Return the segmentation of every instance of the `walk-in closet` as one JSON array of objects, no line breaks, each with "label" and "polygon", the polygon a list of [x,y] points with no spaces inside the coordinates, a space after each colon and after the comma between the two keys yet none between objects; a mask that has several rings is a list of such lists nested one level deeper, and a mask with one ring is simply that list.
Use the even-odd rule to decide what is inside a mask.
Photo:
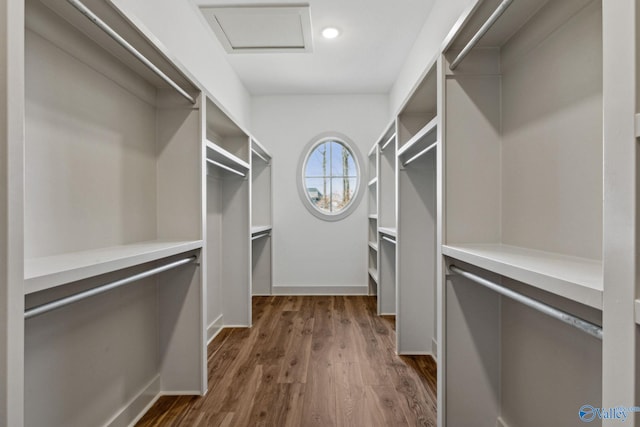
[{"label": "walk-in closet", "polygon": [[640,426],[640,171],[640,47],[640,0],[407,0],[402,2],[170,0],[6,0],[0,5],[0,425],[13,427],[160,426],[436,426],[441,427]]}]

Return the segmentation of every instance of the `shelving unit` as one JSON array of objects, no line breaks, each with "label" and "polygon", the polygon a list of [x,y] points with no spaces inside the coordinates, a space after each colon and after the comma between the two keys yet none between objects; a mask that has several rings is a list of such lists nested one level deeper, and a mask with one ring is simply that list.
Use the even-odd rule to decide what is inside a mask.
[{"label": "shelving unit", "polygon": [[251,325],[251,280],[252,276],[251,245],[251,192],[250,137],[225,114],[211,99],[207,98],[205,120],[203,124],[204,144],[207,160],[207,211],[206,226],[207,270],[207,340],[211,340],[223,327],[246,327]]},{"label": "shelving unit", "polygon": [[[11,19],[24,24],[24,298],[26,310],[134,276],[180,260],[199,259],[203,245],[203,162],[200,127],[201,107],[199,90],[165,54],[107,2],[96,0],[76,1],[26,0],[24,14]],[[25,388],[19,399],[25,425],[64,425],[129,424],[160,394],[204,394],[207,388],[203,290],[204,272],[197,262],[178,267],[24,320],[24,376],[16,389]],[[117,34],[127,41],[119,44],[111,34]],[[21,57],[10,58],[20,64]],[[22,43],[17,34],[12,40]]]},{"label": "shelving unit", "polygon": [[[464,24],[450,36],[442,60],[443,150],[443,267],[437,283],[441,288],[441,335],[446,348],[440,349],[439,403],[442,425],[506,425],[530,426],[546,424],[573,425],[580,422],[575,413],[584,402],[599,408],[602,403],[602,346],[599,340],[486,289],[460,275],[445,276],[451,264],[600,325],[603,289],[602,257],[603,201],[603,101],[602,0],[588,1],[524,1],[504,2],[508,7],[476,45],[466,46],[501,3],[497,1],[480,2],[460,21]],[[532,409],[544,407],[544,413]]]},{"label": "shelving unit", "polygon": [[378,228],[379,193],[378,178],[379,152],[378,144],[374,144],[368,154],[368,176],[369,180],[368,187],[368,210],[369,214],[368,219],[369,226],[368,241],[368,251],[369,295],[378,295],[378,249],[379,249],[377,228]]},{"label": "shelving unit", "polygon": [[251,221],[252,249],[252,295],[271,295],[272,291],[272,201],[271,178],[271,156],[265,148],[256,140],[252,138],[251,143],[252,158],[251,163],[252,186],[251,191],[251,211],[252,217]]},{"label": "shelving unit", "polygon": [[376,144],[378,154],[377,165],[377,188],[378,214],[376,238],[378,242],[377,264],[378,270],[378,315],[396,315],[396,282],[395,273],[396,269],[395,260],[396,249],[395,245],[396,229],[396,180],[397,160],[396,156],[397,142],[397,125],[395,119],[378,140]]},{"label": "shelving unit", "polygon": [[437,111],[437,68],[435,58],[399,113],[397,121],[398,125],[397,178],[396,183],[397,205],[396,286],[396,349],[399,354],[430,354],[435,357],[437,345],[436,334],[436,254],[437,208],[436,203],[437,175],[436,164],[438,116]]}]

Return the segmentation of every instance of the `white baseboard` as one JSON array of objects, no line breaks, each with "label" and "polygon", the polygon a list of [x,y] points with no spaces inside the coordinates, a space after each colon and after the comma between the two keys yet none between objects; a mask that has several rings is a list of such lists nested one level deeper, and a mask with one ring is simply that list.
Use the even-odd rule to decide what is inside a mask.
[{"label": "white baseboard", "polygon": [[263,297],[272,296],[272,294],[270,293],[252,293],[252,296]]},{"label": "white baseboard", "polygon": [[190,390],[174,391],[170,391],[164,390],[161,394],[161,396],[202,396],[204,395],[201,390]]},{"label": "white baseboard", "polygon": [[223,316],[221,313],[207,328],[207,345],[217,336],[224,327]]},{"label": "white baseboard", "polygon": [[157,375],[135,396],[108,422],[105,425],[105,427],[119,427],[134,426],[155,403],[161,395],[160,390],[160,376]]},{"label": "white baseboard", "polygon": [[434,357],[431,351],[403,351],[401,352],[397,352],[398,355],[411,356],[429,356]]},{"label": "white baseboard", "polygon": [[396,316],[396,313],[381,313],[378,315],[383,316]]},{"label": "white baseboard", "polygon": [[300,286],[278,285],[274,285],[272,288],[272,294],[275,295],[315,296],[338,295],[362,295],[366,296],[369,295],[369,289],[368,285],[336,286],[315,286],[317,285],[308,286],[298,285]]}]

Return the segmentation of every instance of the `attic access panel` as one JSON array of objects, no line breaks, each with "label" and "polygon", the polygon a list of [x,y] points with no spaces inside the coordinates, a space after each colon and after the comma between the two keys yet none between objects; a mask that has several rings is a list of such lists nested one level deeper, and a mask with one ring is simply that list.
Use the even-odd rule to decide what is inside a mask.
[{"label": "attic access panel", "polygon": [[201,6],[200,9],[209,24],[228,53],[245,53],[308,52],[312,51],[311,27],[309,9],[309,5],[263,6],[244,5],[246,6]]}]

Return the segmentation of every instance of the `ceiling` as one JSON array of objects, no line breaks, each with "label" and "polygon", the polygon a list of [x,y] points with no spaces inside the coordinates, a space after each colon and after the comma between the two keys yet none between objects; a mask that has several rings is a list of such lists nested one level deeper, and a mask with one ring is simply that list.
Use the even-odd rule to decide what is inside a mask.
[{"label": "ceiling", "polygon": [[[257,52],[250,50],[240,53],[226,53],[227,60],[252,95],[294,94],[386,93],[390,90],[414,42],[422,28],[435,0],[307,0],[303,5],[308,5],[311,27],[311,46],[304,51]],[[272,0],[193,0],[199,6],[238,6],[246,4],[253,6],[301,6],[299,1],[281,0],[276,3]],[[329,25],[341,29],[341,36],[332,40],[326,40],[319,33]],[[254,23],[247,25],[247,32],[256,27]]]}]

